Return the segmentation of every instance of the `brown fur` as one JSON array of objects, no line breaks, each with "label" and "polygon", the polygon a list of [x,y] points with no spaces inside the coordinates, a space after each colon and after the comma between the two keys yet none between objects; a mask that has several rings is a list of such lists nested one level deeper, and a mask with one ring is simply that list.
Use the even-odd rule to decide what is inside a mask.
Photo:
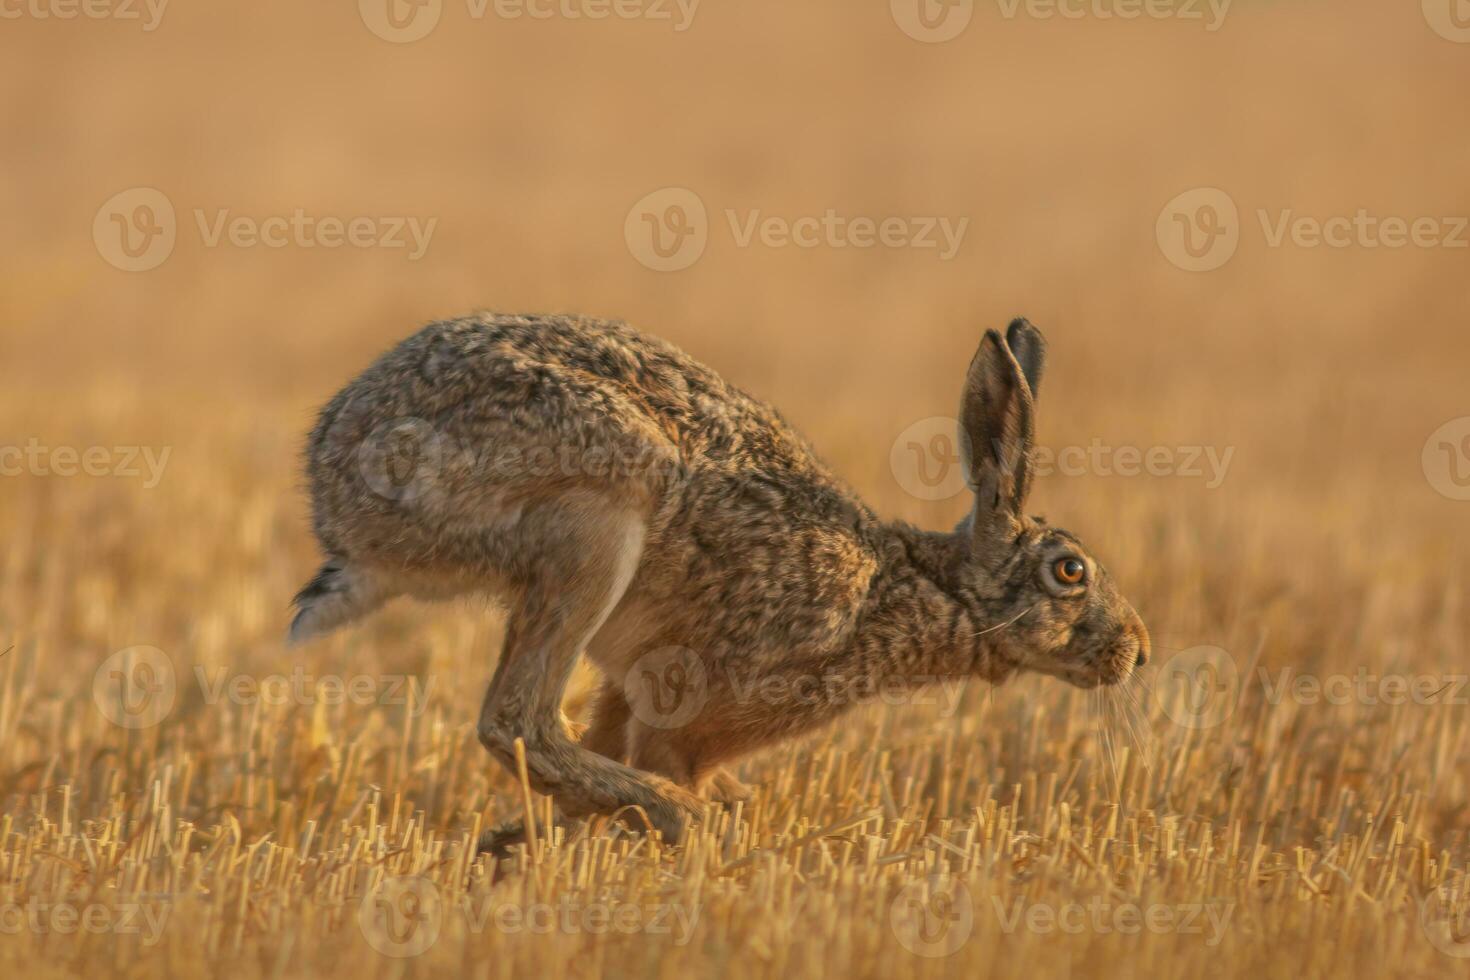
[{"label": "brown fur", "polygon": [[[308,454],[315,530],[330,559],[299,598],[293,641],[335,628],[400,593],[432,598],[475,591],[501,596],[510,608],[506,642],[478,722],[481,741],[502,762],[512,765],[514,740],[523,738],[531,780],[571,817],[638,805],[669,840],[701,809],[700,791],[731,800],[744,790],[719,765],[833,719],[879,684],[977,676],[996,682],[1022,669],[1045,671],[1082,686],[1119,682],[1147,657],[1148,636],[1137,616],[1072,536],[1024,516],[1035,397],[1044,361],[1045,342],[1029,322],[986,333],[969,373],[960,413],[975,510],[954,532],[931,532],[879,518],[820,464],[805,441],[776,413],[675,348],[618,323],[571,317],[481,315],[431,325],[394,348],[330,401],[310,438]],[[575,659],[584,651],[606,676],[580,742],[559,709]],[[1085,586],[1066,589],[1048,572],[1058,556],[1077,556],[1089,569]],[[697,699],[697,710],[677,715],[685,697]]]}]

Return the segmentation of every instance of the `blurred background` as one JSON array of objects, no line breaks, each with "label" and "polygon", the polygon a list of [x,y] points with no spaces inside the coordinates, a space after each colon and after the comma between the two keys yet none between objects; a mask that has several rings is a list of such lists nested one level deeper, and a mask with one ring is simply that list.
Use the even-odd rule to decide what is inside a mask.
[{"label": "blurred background", "polygon": [[[1034,506],[1088,537],[1124,577],[1248,590],[1238,562],[1169,550],[1259,537],[1261,572],[1294,589],[1345,584],[1352,564],[1380,590],[1420,575],[1434,597],[1463,576],[1466,504],[1437,491],[1425,468],[1426,440],[1444,423],[1467,415],[1467,269],[1470,149],[1462,128],[1470,55],[1456,6],[1306,0],[1190,2],[1126,20],[1128,5],[1027,3],[637,2],[598,20],[599,3],[444,0],[118,6],[64,20],[38,0],[6,14],[0,241],[0,403],[9,444],[172,447],[165,477],[145,492],[142,479],[8,479],[0,483],[16,533],[42,535],[52,558],[95,568],[98,549],[126,551],[143,527],[184,549],[218,547],[220,525],[241,529],[259,507],[261,554],[228,589],[264,587],[273,615],[312,558],[294,468],[313,410],[378,352],[427,321],[476,309],[577,312],[626,319],[681,346],[784,411],[880,511],[939,526],[958,519],[964,498],[920,499],[889,466],[893,444],[916,420],[953,414],[963,369],[983,330],[1025,313],[1050,337],[1053,358],[1039,423],[1043,445],[1233,448],[1224,479],[1086,472],[1043,478]],[[1364,214],[1372,221],[1433,219],[1419,239],[1393,248],[1354,226],[1340,248],[1312,240],[1310,224]],[[900,220],[892,245],[824,225],[802,248],[778,232],[832,212],[841,222]],[[677,236],[679,214],[700,226],[665,272],[648,235]],[[88,534],[64,534],[50,522],[86,514]],[[704,213],[670,211],[693,197]],[[365,219],[354,245],[342,229]]]}]

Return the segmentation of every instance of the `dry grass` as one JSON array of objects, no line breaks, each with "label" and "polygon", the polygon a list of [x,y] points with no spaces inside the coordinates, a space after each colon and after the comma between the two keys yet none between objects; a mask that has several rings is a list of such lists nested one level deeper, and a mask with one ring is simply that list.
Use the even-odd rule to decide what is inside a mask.
[{"label": "dry grass", "polygon": [[[168,448],[162,476],[0,476],[0,672],[0,973],[9,976],[607,975],[1442,976],[1467,971],[1445,931],[1444,887],[1467,895],[1470,724],[1464,697],[1468,507],[1434,492],[1419,464],[1428,433],[1469,410],[1465,251],[1267,247],[1254,210],[1413,216],[1470,214],[1462,124],[1470,48],[1434,36],[1414,4],[1239,3],[1218,33],[1180,22],[1006,20],[985,4],[961,39],[930,47],[903,37],[882,3],[708,4],[685,34],[647,23],[468,22],[459,6],[426,41],[392,46],[366,32],[351,5],[278,2],[171,7],[156,33],[110,22],[6,20],[0,292],[0,446]],[[913,420],[949,413],[980,329],[1026,311],[1054,344],[1040,427],[1046,445],[1208,446],[1236,452],[1218,488],[1185,477],[1051,476],[1034,505],[1093,544],[1156,631],[1162,667],[1112,701],[1032,678],[995,691],[971,684],[957,705],[867,706],[822,736],[747,762],[758,797],[676,849],[606,826],[555,839],[499,870],[469,858],[476,831],[524,808],[522,789],[479,748],[471,726],[501,633],[485,609],[401,605],[305,652],[282,649],[286,600],[314,567],[295,464],[312,409],[376,351],[423,320],[478,306],[621,315],[679,343],[785,410],[880,511],[938,527],[956,520],[961,502],[915,500],[888,471],[889,446]],[[100,260],[89,235],[100,202],[138,184],[163,189],[180,211],[437,216],[433,247],[416,263],[393,251],[206,248],[191,229],[159,269],[124,274]],[[737,248],[722,209],[817,215],[830,206],[850,215],[967,215],[971,231],[952,263],[922,251]],[[706,256],[685,272],[651,273],[624,248],[623,219],[636,199],[668,184],[698,189],[717,221]],[[1241,250],[1218,272],[1185,274],[1159,254],[1154,218],[1173,195],[1199,185],[1226,188],[1242,209]],[[145,728],[110,721],[108,657],[141,644],[162,650],[174,672],[172,710]],[[1435,694],[1399,705],[1276,697],[1282,669],[1321,680],[1364,673],[1430,677]],[[1170,657],[1221,647],[1238,674],[1193,727]],[[372,914],[385,886],[404,910],[422,899],[435,942],[418,956],[393,958]],[[299,668],[314,679],[278,704],[212,687],[222,677],[248,683]],[[1178,916],[1130,936],[1097,903]],[[367,703],[332,704],[323,676],[368,677]],[[954,941],[949,956],[919,955],[915,935]],[[95,927],[64,932],[69,908]]]}]

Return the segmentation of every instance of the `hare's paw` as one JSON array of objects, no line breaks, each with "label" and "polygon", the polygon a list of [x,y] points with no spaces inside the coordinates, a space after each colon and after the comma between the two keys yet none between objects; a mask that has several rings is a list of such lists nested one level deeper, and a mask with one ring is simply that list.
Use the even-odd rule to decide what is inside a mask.
[{"label": "hare's paw", "polygon": [[[687,828],[697,824],[704,818],[706,803],[693,793],[665,779],[653,777],[653,792],[637,804],[653,829],[657,830],[665,844],[676,845],[681,841]],[[635,818],[624,822],[633,823],[642,823]]]},{"label": "hare's paw", "polygon": [[750,799],[753,794],[753,790],[737,778],[727,769],[722,767],[713,771],[708,777],[702,789],[704,795],[727,806]]},{"label": "hare's paw", "polygon": [[497,860],[510,858],[515,847],[527,844],[524,820],[511,820],[482,832],[477,842],[476,855],[488,854]]}]

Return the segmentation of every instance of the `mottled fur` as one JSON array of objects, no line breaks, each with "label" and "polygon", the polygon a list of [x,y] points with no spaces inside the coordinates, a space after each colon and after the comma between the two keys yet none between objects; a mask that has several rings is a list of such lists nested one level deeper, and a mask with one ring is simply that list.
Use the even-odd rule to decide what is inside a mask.
[{"label": "mottled fur", "polygon": [[[489,591],[510,607],[506,642],[479,720],[481,742],[504,763],[512,764],[514,740],[523,738],[532,782],[571,817],[638,805],[670,840],[700,808],[700,791],[731,799],[742,789],[719,764],[831,720],[879,682],[977,676],[997,682],[1024,668],[1047,672],[1084,686],[1121,681],[1147,656],[1148,636],[1135,613],[1072,536],[1025,516],[1034,391],[1040,384],[1045,348],[1040,333],[1025,320],[986,334],[969,372],[960,413],[976,507],[957,530],[938,533],[880,519],[826,469],[780,415],[670,345],[618,323],[571,317],[479,315],[431,325],[395,347],[330,401],[310,437],[308,455],[315,531],[330,559],[299,596],[294,641],[334,628],[401,594],[434,597]],[[656,679],[672,658],[698,681],[699,711],[668,725],[628,703],[643,671]],[[579,739],[559,711],[563,689],[583,651],[604,673],[589,728]],[[1062,586],[1049,570],[1060,555],[1085,561],[1089,580],[1080,588]]]}]

